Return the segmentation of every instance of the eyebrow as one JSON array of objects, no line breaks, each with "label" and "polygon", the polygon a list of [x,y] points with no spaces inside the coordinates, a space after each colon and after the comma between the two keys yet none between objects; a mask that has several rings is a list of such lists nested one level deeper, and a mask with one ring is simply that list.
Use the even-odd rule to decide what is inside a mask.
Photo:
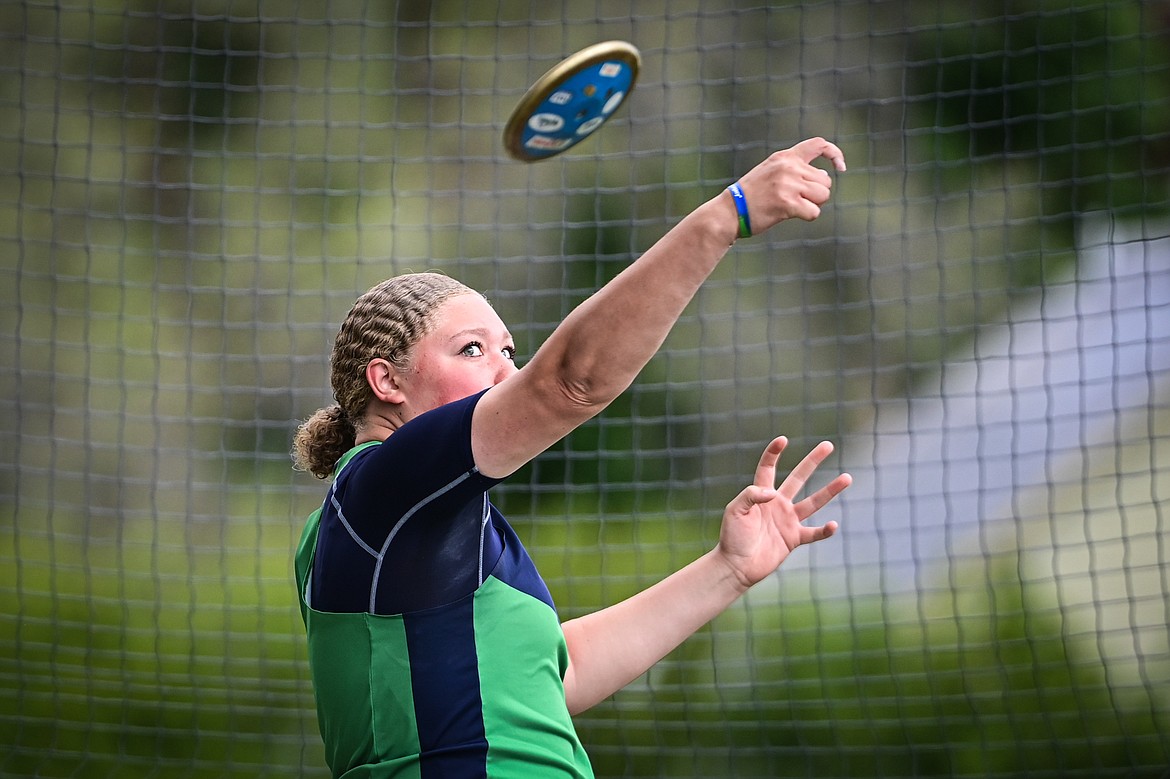
[{"label": "eyebrow", "polygon": [[[468,337],[476,337],[485,340],[490,339],[491,335],[490,331],[485,328],[474,327],[476,328],[467,328],[454,333],[449,339],[450,342],[456,342]],[[505,340],[510,341],[514,341],[514,339],[509,331],[505,328],[504,332]]]}]

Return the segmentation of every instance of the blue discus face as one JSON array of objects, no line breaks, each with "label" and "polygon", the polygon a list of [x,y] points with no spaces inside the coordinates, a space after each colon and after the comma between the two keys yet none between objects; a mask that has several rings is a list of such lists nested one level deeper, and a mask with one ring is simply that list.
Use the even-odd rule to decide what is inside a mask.
[{"label": "blue discus face", "polygon": [[626,62],[614,59],[600,62],[584,68],[564,80],[528,117],[521,138],[523,150],[530,157],[539,159],[563,152],[596,131],[618,108],[630,91],[637,71]]}]

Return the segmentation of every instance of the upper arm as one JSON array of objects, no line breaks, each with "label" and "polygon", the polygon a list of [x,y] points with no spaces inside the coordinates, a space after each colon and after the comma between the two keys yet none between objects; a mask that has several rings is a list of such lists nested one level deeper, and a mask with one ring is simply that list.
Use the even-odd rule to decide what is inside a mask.
[{"label": "upper arm", "polygon": [[593,695],[582,689],[580,680],[576,672],[578,667],[574,662],[574,655],[577,650],[576,643],[580,638],[574,619],[561,624],[565,639],[569,658],[563,680],[566,699],[566,705],[571,715],[575,716],[589,709],[603,698]]},{"label": "upper arm", "polygon": [[528,365],[485,392],[475,408],[472,421],[472,452],[477,468],[487,477],[502,478],[511,474],[603,409],[606,404],[585,400],[585,394],[565,385],[554,373],[543,370],[535,357]]}]

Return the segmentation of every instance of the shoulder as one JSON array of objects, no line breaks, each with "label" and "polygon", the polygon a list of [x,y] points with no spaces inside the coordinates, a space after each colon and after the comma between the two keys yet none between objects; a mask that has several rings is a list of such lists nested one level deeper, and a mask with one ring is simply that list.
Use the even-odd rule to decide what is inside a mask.
[{"label": "shoulder", "polygon": [[382,442],[354,458],[349,476],[358,482],[375,485],[383,489],[391,483],[410,492],[413,485],[421,488],[439,483],[446,484],[463,475],[479,476],[472,453],[471,430],[473,412],[482,394],[478,394],[438,407],[409,421]]},{"label": "shoulder", "polygon": [[392,452],[410,452],[412,456],[438,456],[446,459],[454,458],[471,465],[471,430],[474,410],[484,393],[480,392],[466,398],[446,404],[426,412],[406,423],[386,439],[382,448]]}]

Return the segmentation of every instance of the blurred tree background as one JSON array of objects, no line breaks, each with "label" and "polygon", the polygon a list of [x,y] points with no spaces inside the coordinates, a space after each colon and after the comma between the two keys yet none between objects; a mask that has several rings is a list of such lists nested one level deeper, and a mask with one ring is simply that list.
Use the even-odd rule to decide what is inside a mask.
[{"label": "blurred tree background", "polygon": [[[737,245],[634,387],[611,410],[546,454],[493,495],[536,557],[565,618],[604,606],[654,581],[713,545],[723,504],[742,486],[767,438],[785,432],[802,448],[823,438],[844,442],[836,466],[850,466],[850,436],[873,427],[880,402],[929,395],[951,357],[1078,270],[1078,235],[1092,213],[1149,227],[1165,219],[1170,158],[1170,6],[1137,2],[819,2],[476,3],[220,0],[54,3],[18,0],[0,5],[0,644],[0,775],[18,777],[323,776],[324,766],[291,574],[291,550],[324,486],[291,470],[288,451],[295,424],[329,401],[328,352],[338,323],[359,292],[394,272],[439,268],[488,293],[528,354],[569,310],[694,208],[771,151],[815,134],[836,140],[850,163],[821,219]],[[1093,595],[1088,610],[1070,608],[1031,566],[1037,550],[1022,532],[952,557],[940,578],[916,580],[913,593],[819,585],[850,570],[784,571],[625,691],[578,719],[599,776],[1165,777],[1170,761],[1169,557],[1162,497],[1170,493],[1168,386],[1151,364],[1148,397],[1092,475],[1052,473],[1045,497],[1019,500],[1016,520],[1038,516],[1077,555],[1085,543]],[[616,37],[640,47],[644,65],[635,93],[605,130],[556,160],[528,165],[508,160],[499,141],[509,110],[539,74],[581,46]],[[1152,331],[1170,332],[1170,312],[1156,304],[1144,311]],[[845,494],[842,526],[874,512]],[[1155,254],[1147,272],[1170,267],[1170,256]],[[1113,664],[1119,640],[1134,660]]]}]

